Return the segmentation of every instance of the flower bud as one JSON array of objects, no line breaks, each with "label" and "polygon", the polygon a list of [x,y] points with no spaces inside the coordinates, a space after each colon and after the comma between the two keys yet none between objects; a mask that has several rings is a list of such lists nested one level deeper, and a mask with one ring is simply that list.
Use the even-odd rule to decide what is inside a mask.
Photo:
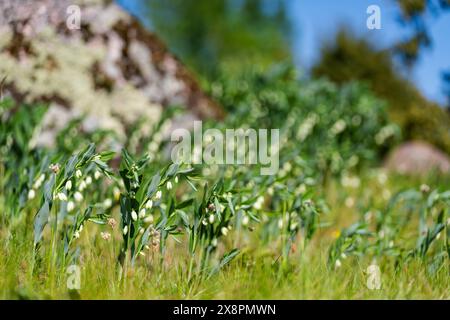
[{"label": "flower bud", "polygon": [[81,191],[82,192],[86,187],[87,186],[85,181],[81,181],[78,188],[80,192]]},{"label": "flower bud", "polygon": [[131,216],[131,217],[133,221],[137,221],[138,215],[137,217],[137,213],[133,210],[132,209]]},{"label": "flower bud", "polygon": [[79,191],[75,192],[74,197],[75,201],[80,202],[83,200],[83,195],[79,192],[77,192]]},{"label": "flower bud", "polygon": [[56,164],[50,164],[49,169],[53,171],[56,174],[58,174],[60,170],[60,166],[57,162]]},{"label": "flower bud", "polygon": [[28,193],[28,199],[30,200],[34,199],[36,194],[34,189],[30,189]]},{"label": "flower bud", "polygon": [[280,219],[278,221],[278,228],[281,229],[283,228],[283,221],[284,220]]},{"label": "flower bud", "polygon": [[78,169],[79,170],[76,170],[75,174],[76,178],[80,178],[82,176],[82,172]]},{"label": "flower bud", "polygon": [[430,187],[428,185],[424,184],[423,183],[420,187],[420,191],[425,194],[426,194],[430,192]]},{"label": "flower bud", "polygon": [[57,194],[57,198],[61,201],[67,201],[67,197],[66,194],[65,194],[61,192]]},{"label": "flower bud", "polygon": [[94,172],[94,176],[95,180],[97,180],[101,177],[101,173],[97,170]]},{"label": "flower bud", "polygon": [[149,216],[144,219],[144,222],[148,224],[153,223],[154,219],[153,215],[150,214]]},{"label": "flower bud", "polygon": [[108,198],[104,200],[103,205],[105,208],[110,208],[112,205],[112,200]]},{"label": "flower bud", "polygon": [[33,186],[34,189],[39,189],[44,181],[45,179],[45,174],[41,174],[35,182]]},{"label": "flower bud", "polygon": [[172,188],[173,187],[171,182],[169,182],[171,181],[167,182],[167,190],[171,190]]},{"label": "flower bud", "polygon": [[222,227],[221,230],[222,235],[225,236],[228,234],[228,228],[224,227]]},{"label": "flower bud", "polygon": [[67,204],[67,212],[70,212],[74,210],[75,206],[74,202],[73,201],[69,201]]},{"label": "flower bud", "polygon": [[145,217],[146,211],[146,209],[144,208],[140,210],[139,213],[139,218],[141,218],[141,219]]},{"label": "flower bud", "polygon": [[151,209],[153,206],[153,201],[152,200],[148,200],[145,206],[146,209]]},{"label": "flower bud", "polygon": [[340,268],[342,264],[340,260],[338,258],[335,263],[335,267],[336,269]]},{"label": "flower bud", "polygon": [[123,229],[123,235],[127,235],[128,231],[128,226],[125,226]]}]

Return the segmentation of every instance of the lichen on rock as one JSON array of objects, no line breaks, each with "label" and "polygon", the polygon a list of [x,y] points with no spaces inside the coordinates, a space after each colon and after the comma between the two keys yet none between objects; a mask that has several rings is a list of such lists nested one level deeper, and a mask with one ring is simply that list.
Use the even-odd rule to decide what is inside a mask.
[{"label": "lichen on rock", "polygon": [[[196,117],[220,117],[222,113],[220,108],[200,90],[199,86],[177,59],[171,55],[157,37],[143,28],[136,20],[111,1],[98,1],[39,0],[18,2],[10,0],[0,2],[0,79],[4,79],[4,93],[11,96],[19,103],[47,102],[51,112],[45,117],[41,135],[45,139],[36,143],[51,145],[57,132],[68,121],[83,114],[90,119],[90,130],[94,122],[99,128],[115,130],[119,137],[124,137],[126,126],[142,118],[147,119],[149,126],[158,121],[164,107],[175,104],[187,107],[189,112]],[[75,3],[80,7],[80,29],[71,29],[65,24],[68,17],[67,8]],[[58,114],[62,115],[58,121]]]}]

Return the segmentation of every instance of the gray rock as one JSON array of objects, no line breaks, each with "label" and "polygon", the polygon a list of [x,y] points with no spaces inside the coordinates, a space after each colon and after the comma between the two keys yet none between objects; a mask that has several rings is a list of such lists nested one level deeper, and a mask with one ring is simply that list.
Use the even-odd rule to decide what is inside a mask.
[{"label": "gray rock", "polygon": [[[163,108],[172,105],[186,107],[187,114],[197,119],[212,117],[218,119],[224,115],[222,109],[201,90],[197,82],[178,59],[171,54],[157,36],[143,28],[137,20],[111,1],[94,0],[0,0],[0,83],[3,79],[2,92],[4,96],[11,96],[20,103],[46,102],[50,105],[49,115],[45,117],[41,133],[46,139],[36,139],[34,142],[52,145],[51,137],[73,117],[84,115],[100,128],[115,130],[119,137],[125,138],[125,127],[144,117],[150,125],[159,119]],[[79,29],[75,20],[79,11]],[[86,129],[94,129],[90,124]]]},{"label": "gray rock", "polygon": [[412,141],[403,144],[395,148],[388,156],[385,162],[385,167],[389,170],[403,174],[416,175],[421,175],[430,173],[434,171],[447,174],[450,173],[450,160],[449,156],[433,146],[425,142],[417,141]]}]

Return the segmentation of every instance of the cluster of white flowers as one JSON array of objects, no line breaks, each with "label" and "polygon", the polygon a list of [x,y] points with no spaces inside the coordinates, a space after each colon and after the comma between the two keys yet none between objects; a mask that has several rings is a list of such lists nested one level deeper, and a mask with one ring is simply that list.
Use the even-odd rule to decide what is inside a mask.
[{"label": "cluster of white flowers", "polygon": [[360,185],[360,181],[359,177],[355,176],[351,176],[345,173],[344,173],[341,179],[341,183],[343,187],[356,188],[358,188]]},{"label": "cluster of white flowers", "polygon": [[377,177],[377,181],[382,185],[384,185],[387,181],[388,177],[386,173],[382,171],[380,171],[379,173],[378,171]]},{"label": "cluster of white flowers", "polygon": [[38,178],[33,185],[34,190],[35,189],[39,189],[44,181],[45,179],[45,174],[41,174]]},{"label": "cluster of white flowers", "polygon": [[423,183],[420,187],[420,191],[425,194],[430,192],[430,187],[428,185],[424,184]]},{"label": "cluster of white flowers", "polygon": [[347,126],[346,122],[342,119],[338,119],[340,120],[336,121],[330,130],[330,131],[332,135],[337,135],[341,133],[345,130]]},{"label": "cluster of white flowers", "polygon": [[298,223],[296,221],[298,216],[297,211],[296,213],[295,211],[290,213],[290,222],[291,220],[290,226],[290,230],[293,231],[297,229],[298,225]]},{"label": "cluster of white flowers", "polygon": [[388,125],[384,127],[375,135],[375,142],[379,145],[380,145],[384,144],[386,140],[395,135],[396,129],[395,131],[395,126],[391,125]]},{"label": "cluster of white flowers", "polygon": [[36,190],[37,190],[41,187],[43,182],[44,182],[46,177],[45,174],[41,174],[35,181],[33,184],[32,188],[29,190],[27,196],[29,200],[33,200],[35,198],[36,194]]},{"label": "cluster of white flowers", "polygon": [[61,201],[68,201],[67,195],[65,193],[61,192],[59,192],[59,194],[58,192],[54,198],[56,199],[56,198]]},{"label": "cluster of white flowers", "polygon": [[347,197],[345,200],[345,206],[349,208],[351,208],[355,205],[355,201],[353,197]]},{"label": "cluster of white flowers", "polygon": [[298,131],[297,132],[297,139],[301,142],[302,142],[310,135],[313,130],[315,125],[317,124],[319,120],[319,116],[317,114],[313,113],[314,114],[309,115],[299,127]]},{"label": "cluster of white flowers", "polygon": [[80,233],[81,233],[83,229],[83,225],[80,225],[78,230],[76,232],[75,230],[74,237],[76,239],[78,239],[80,237]]}]

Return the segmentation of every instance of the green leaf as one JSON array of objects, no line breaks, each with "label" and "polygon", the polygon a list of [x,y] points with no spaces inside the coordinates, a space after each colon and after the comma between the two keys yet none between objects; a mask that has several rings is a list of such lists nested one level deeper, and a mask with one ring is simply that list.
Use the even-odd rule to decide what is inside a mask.
[{"label": "green leaf", "polygon": [[147,195],[146,193],[147,198],[148,198],[152,197],[155,193],[159,185],[161,178],[159,174],[160,173],[158,173],[154,175],[149,186],[147,190]]},{"label": "green leaf", "polygon": [[34,245],[35,245],[41,241],[42,235],[44,229],[47,223],[48,223],[51,206],[50,202],[46,201],[45,200],[42,206],[38,212],[35,217],[34,224]]},{"label": "green leaf", "polygon": [[240,252],[240,250],[236,248],[229,252],[224,254],[219,263],[211,272],[209,276],[211,276],[219,271],[225,266],[231,262]]},{"label": "green leaf", "polygon": [[95,145],[94,143],[90,143],[89,146],[80,153],[81,155],[81,159],[78,164],[77,166],[80,167],[84,166],[90,158],[94,155],[95,151]]},{"label": "green leaf", "polygon": [[105,151],[98,154],[100,155],[100,159],[104,162],[106,162],[110,160],[115,156],[116,152],[112,151]]},{"label": "green leaf", "polygon": [[179,164],[174,163],[170,165],[166,173],[166,177],[168,178],[172,178],[177,172],[179,167]]},{"label": "green leaf", "polygon": [[194,201],[194,199],[192,198],[190,199],[189,199],[180,203],[176,206],[176,209],[182,209],[187,207],[191,205]]}]

